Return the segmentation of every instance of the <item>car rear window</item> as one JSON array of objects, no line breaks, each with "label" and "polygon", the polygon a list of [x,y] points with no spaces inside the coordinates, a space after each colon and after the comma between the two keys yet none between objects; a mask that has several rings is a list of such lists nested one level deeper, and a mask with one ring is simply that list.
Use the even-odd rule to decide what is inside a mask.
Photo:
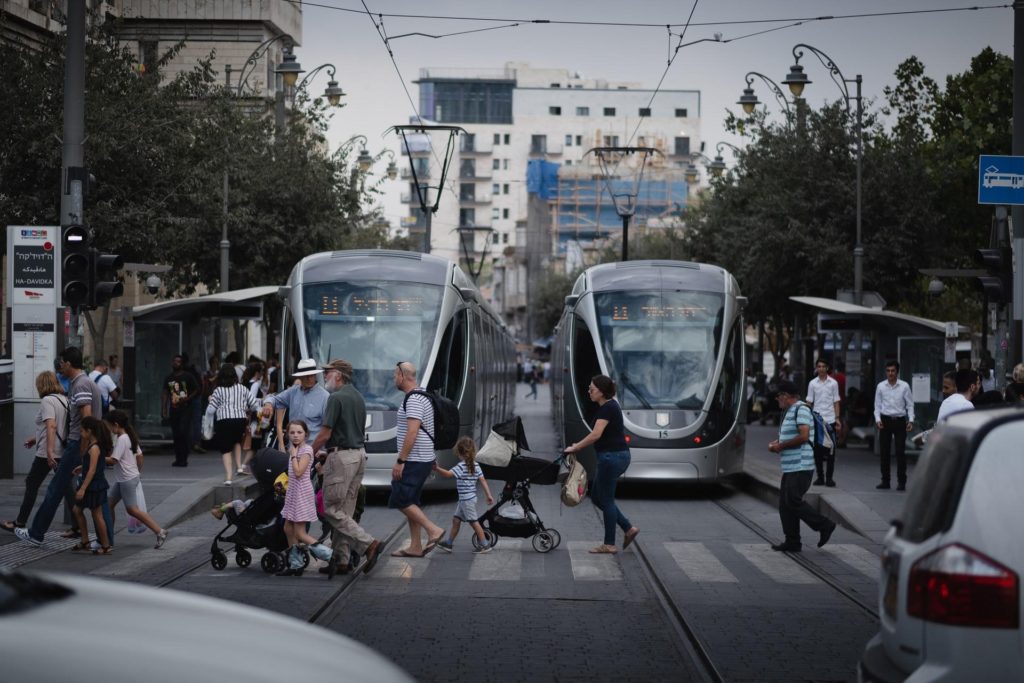
[{"label": "car rear window", "polygon": [[934,431],[916,466],[914,485],[910,488],[897,531],[900,537],[912,543],[918,543],[948,528],[951,524],[958,505],[970,464],[971,452],[967,435],[953,431],[943,433]]}]

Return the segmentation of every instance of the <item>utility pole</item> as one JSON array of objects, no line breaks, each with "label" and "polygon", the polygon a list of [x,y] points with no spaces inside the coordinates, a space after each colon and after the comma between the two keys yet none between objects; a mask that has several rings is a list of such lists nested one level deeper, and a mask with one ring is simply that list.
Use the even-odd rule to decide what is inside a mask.
[{"label": "utility pole", "polygon": [[[1016,205],[1011,209],[1012,246],[1014,263],[1013,274],[1011,342],[1010,356],[1014,365],[1024,361],[1024,284],[1024,206]],[[1014,5],[1013,98],[1012,155],[1017,156],[1024,156],[1024,0],[1015,0]],[[998,377],[1000,383],[1005,381],[1005,377]]]},{"label": "utility pole", "polygon": [[[84,137],[85,133],[84,112],[85,46],[85,0],[70,0],[67,4],[67,36],[64,93],[60,221],[62,230],[69,225],[84,225],[84,187],[89,176],[84,166]],[[81,338],[78,333],[79,315],[74,309],[71,315],[68,345],[81,347]]]}]

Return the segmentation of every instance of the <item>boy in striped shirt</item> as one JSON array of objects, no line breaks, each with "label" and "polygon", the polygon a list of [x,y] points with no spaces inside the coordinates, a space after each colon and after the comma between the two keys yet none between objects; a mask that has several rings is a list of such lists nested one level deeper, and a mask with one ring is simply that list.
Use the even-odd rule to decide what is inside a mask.
[{"label": "boy in striped shirt", "polygon": [[774,551],[800,552],[802,547],[800,537],[800,521],[803,521],[820,534],[818,548],[823,547],[827,543],[837,525],[813,509],[803,498],[810,487],[815,467],[811,433],[814,424],[811,408],[799,400],[799,392],[791,381],[783,381],[778,384],[777,402],[784,416],[780,423],[779,438],[769,444],[769,451],[780,454],[782,474],[780,489],[779,512],[786,541],[770,546]]}]

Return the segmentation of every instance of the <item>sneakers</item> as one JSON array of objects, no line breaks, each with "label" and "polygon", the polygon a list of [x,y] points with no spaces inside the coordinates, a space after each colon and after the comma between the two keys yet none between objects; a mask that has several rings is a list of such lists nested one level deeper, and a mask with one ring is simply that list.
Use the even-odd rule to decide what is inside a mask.
[{"label": "sneakers", "polygon": [[224,510],[219,506],[215,506],[217,507],[212,508],[210,512],[212,516],[214,516],[218,520],[222,520],[224,516]]},{"label": "sneakers", "polygon": [[442,540],[436,545],[441,549],[449,553],[453,553],[453,543],[448,540]]},{"label": "sneakers", "polygon": [[493,546],[489,545],[485,545],[478,547],[474,548],[473,554],[483,554],[491,552]]},{"label": "sneakers", "polygon": [[783,542],[784,543],[770,545],[773,551],[784,552],[801,552],[801,544],[795,543]]},{"label": "sneakers", "polygon": [[156,543],[154,547],[156,549],[160,549],[165,542],[168,536],[168,532],[166,529],[162,529],[156,538]]},{"label": "sneakers", "polygon": [[223,485],[227,486],[231,486],[233,485],[233,481],[230,479],[226,479],[223,483]]},{"label": "sneakers", "polygon": [[823,547],[829,540],[835,530],[837,525],[833,522],[829,527],[827,527],[819,532],[820,534],[819,540],[816,547],[820,548]]},{"label": "sneakers", "polygon": [[37,540],[30,535],[27,528],[23,527],[15,527],[14,532],[17,538],[30,544],[36,547],[40,547],[42,545],[41,541]]}]

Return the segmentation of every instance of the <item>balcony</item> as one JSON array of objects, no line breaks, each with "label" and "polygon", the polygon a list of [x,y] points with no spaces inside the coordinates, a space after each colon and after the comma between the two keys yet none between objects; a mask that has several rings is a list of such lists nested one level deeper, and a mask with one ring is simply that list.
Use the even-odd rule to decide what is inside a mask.
[{"label": "balcony", "polygon": [[489,193],[476,193],[474,194],[459,194],[459,200],[460,204],[467,205],[484,205],[492,203],[492,195]]},{"label": "balcony", "polygon": [[[413,175],[411,167],[407,166],[403,166],[400,170],[400,178],[404,180],[413,180]],[[416,178],[421,180],[430,178],[430,167],[425,168],[417,168],[416,173]]]},{"label": "balcony", "polygon": [[459,175],[460,180],[475,181],[490,181],[492,177],[490,169],[477,169],[472,171],[463,169],[461,169]]},{"label": "balcony", "polygon": [[563,151],[563,142],[549,141],[543,144],[531,143],[529,154],[531,157],[552,156],[562,155]]},{"label": "balcony", "polygon": [[473,156],[490,155],[493,151],[493,145],[491,140],[484,140],[478,137],[472,140],[465,138],[460,138],[459,152],[461,156]]}]

